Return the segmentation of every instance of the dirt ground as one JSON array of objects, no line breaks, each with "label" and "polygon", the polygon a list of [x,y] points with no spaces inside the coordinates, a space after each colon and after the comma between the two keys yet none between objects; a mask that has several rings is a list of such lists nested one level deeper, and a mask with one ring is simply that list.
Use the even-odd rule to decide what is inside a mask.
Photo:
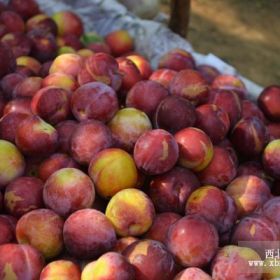
[{"label": "dirt ground", "polygon": [[[210,52],[218,56],[238,69],[241,74],[255,82],[263,86],[274,84],[280,84],[280,0],[192,0],[188,39],[191,43],[196,51],[206,54]],[[169,0],[162,0],[162,11],[169,13]]]}]

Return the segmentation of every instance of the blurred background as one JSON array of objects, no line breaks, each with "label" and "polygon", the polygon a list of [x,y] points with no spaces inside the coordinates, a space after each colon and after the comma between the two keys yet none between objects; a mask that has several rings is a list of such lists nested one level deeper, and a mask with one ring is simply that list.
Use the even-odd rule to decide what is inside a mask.
[{"label": "blurred background", "polygon": [[[191,0],[191,7],[188,34],[187,38],[193,46],[196,51],[204,54],[213,53],[228,63],[234,66],[242,75],[263,86],[274,84],[280,84],[280,0]],[[160,0],[161,5],[160,10],[170,16],[170,0]]]}]

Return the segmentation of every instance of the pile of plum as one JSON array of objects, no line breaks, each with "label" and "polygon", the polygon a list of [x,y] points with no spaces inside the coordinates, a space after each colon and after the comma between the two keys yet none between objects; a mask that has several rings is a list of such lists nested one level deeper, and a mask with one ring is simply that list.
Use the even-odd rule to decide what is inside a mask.
[{"label": "pile of plum", "polygon": [[85,33],[82,20],[71,11],[61,11],[51,15],[44,14],[34,0],[10,0],[7,5],[0,4],[0,240],[0,280],[34,280],[39,279],[86,280],[242,280],[275,279],[280,276],[280,266],[269,267],[272,260],[277,264],[280,247],[272,247],[280,238],[280,85],[267,86],[255,101],[249,100],[248,90],[238,77],[220,73],[215,67],[208,65],[197,65],[191,54],[181,49],[172,49],[160,58],[157,69],[152,69],[149,60],[135,51],[133,37],[125,30],[116,30],[103,37],[94,32]]}]

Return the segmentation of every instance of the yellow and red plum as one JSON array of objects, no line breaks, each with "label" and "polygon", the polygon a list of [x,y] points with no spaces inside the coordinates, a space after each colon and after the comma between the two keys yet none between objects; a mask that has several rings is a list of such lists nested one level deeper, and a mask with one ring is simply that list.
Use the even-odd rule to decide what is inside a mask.
[{"label": "yellow and red plum", "polygon": [[256,266],[250,266],[249,263],[251,261],[261,261],[261,257],[257,253],[257,252],[250,248],[245,247],[241,247],[233,245],[227,245],[229,246],[222,247],[217,254],[214,259],[212,263],[212,276],[213,280],[235,280],[239,279],[256,280],[262,280],[262,271],[260,267]]},{"label": "yellow and red plum", "polygon": [[122,237],[131,236],[138,236],[143,234],[148,231],[152,224],[155,214],[155,210],[152,202],[148,196],[143,192],[137,189],[125,189],[120,191],[112,197],[108,204],[105,212],[107,217],[110,221],[114,227],[117,234]]},{"label": "yellow and red plum", "polygon": [[63,248],[63,226],[64,222],[61,217],[51,210],[47,209],[37,209],[29,212],[25,214],[18,220],[16,228],[16,236],[18,243],[23,244],[28,244],[39,250],[47,260],[48,259],[58,256],[61,252]]},{"label": "yellow and red plum", "polygon": [[26,213],[31,211],[35,209],[42,208],[44,207],[43,200],[43,181],[35,177],[30,177],[24,176],[18,178],[14,180],[9,184],[7,186],[5,190],[4,197],[4,203],[6,211],[10,214],[15,217],[20,217]]},{"label": "yellow and red plum", "polygon": [[4,140],[0,140],[0,189],[4,188],[4,187],[15,179],[23,175],[23,174],[25,170],[25,160],[23,156],[17,147],[12,143],[8,141]]},{"label": "yellow and red plum", "polygon": [[262,163],[266,172],[270,175],[277,179],[280,179],[280,139],[275,139],[267,144],[262,155]]},{"label": "yellow and red plum", "polygon": [[74,34],[79,37],[83,34],[83,24],[82,20],[78,17],[78,15],[71,11],[60,11],[53,14],[52,17],[56,24],[58,29],[58,35],[62,36],[68,34]]},{"label": "yellow and red plum", "polygon": [[149,78],[153,71],[149,61],[144,57],[139,54],[132,54],[125,57],[129,59],[137,66],[144,80],[149,79]]},{"label": "yellow and red plum", "polygon": [[177,72],[178,71],[176,71],[169,69],[158,69],[154,71],[153,72],[149,78],[149,80],[151,80],[159,83],[168,89],[170,85],[171,82],[175,76]]},{"label": "yellow and red plum", "polygon": [[201,216],[207,220],[211,223],[215,225],[219,233],[223,233],[229,231],[235,223],[237,219],[237,208],[234,201],[227,193],[220,189],[216,187],[212,186],[204,186],[195,190],[190,196],[187,201],[185,210],[186,214],[196,214]]},{"label": "yellow and red plum", "polygon": [[94,185],[89,176],[83,172],[78,169],[69,167],[67,168],[63,168],[53,173],[47,180],[44,185],[43,196],[44,202],[46,206],[54,211],[59,215],[65,217],[78,210],[86,208],[91,208],[93,204],[95,197],[95,192]]},{"label": "yellow and red plum", "polygon": [[80,72],[78,76],[78,81],[80,85],[82,85],[91,82],[100,82],[112,87],[116,91],[120,89],[122,83],[122,79],[117,61],[110,55],[105,53],[97,53],[90,56],[84,61],[84,65]]},{"label": "yellow and red plum", "polygon": [[136,83],[142,80],[142,77],[140,72],[136,65],[132,61],[127,58],[123,57],[118,57],[117,60],[119,68],[119,70],[122,76],[122,81],[121,90],[124,91],[124,95],[126,95],[127,91],[131,89]]},{"label": "yellow and red plum", "polygon": [[226,191],[234,200],[236,204],[239,218],[251,213],[262,206],[265,202],[269,200],[271,197],[270,189],[266,181],[256,176],[250,175],[246,175],[237,177],[227,186]]},{"label": "yellow and red plum", "polygon": [[112,133],[114,139],[119,146],[124,149],[128,151],[132,151],[137,140],[143,133],[152,129],[152,125],[150,120],[144,112],[134,108],[124,108],[119,110],[111,120],[108,125]]},{"label": "yellow and red plum", "polygon": [[120,56],[124,55],[134,50],[134,42],[133,38],[129,33],[128,31],[123,29],[124,30],[119,30],[113,31],[106,35],[104,39],[105,39],[106,44],[107,43],[111,50],[113,55],[117,57]]},{"label": "yellow and red plum", "polygon": [[34,280],[39,279],[40,273],[44,266],[44,259],[42,255],[36,249],[31,246],[27,245],[12,244],[8,243],[10,244],[5,244],[0,246],[0,256],[1,254],[0,263],[0,279],[7,279],[20,280],[27,279]]},{"label": "yellow and red plum", "polygon": [[168,251],[164,245],[160,242],[153,240],[146,239],[135,242],[128,247],[126,249],[123,254],[131,265],[135,268],[135,279],[140,280],[164,280],[173,279],[175,272],[175,263],[172,256]]},{"label": "yellow and red plum", "polygon": [[46,122],[38,116],[34,115],[30,115],[30,116],[24,119],[18,127],[16,131],[16,137],[15,141],[20,150],[26,155],[31,156],[46,156],[51,154],[57,149],[58,135],[56,129],[48,123]]},{"label": "yellow and red plum", "polygon": [[68,74],[57,72],[56,72],[46,76],[42,81],[42,87],[46,87],[51,86],[62,88],[71,92],[76,90],[78,88],[78,84],[74,77]]},{"label": "yellow and red plum", "polygon": [[190,127],[182,129],[175,134],[175,138],[178,144],[179,148],[179,164],[184,167],[191,169],[195,171],[200,171],[206,168],[210,163],[213,157],[213,145],[210,138],[208,137],[206,133],[199,129],[194,127]]},{"label": "yellow and red plum", "polygon": [[62,73],[68,75],[70,75],[76,78],[81,70],[83,65],[83,60],[81,56],[77,54],[67,53],[69,54],[62,54],[56,57],[51,65],[49,70],[49,74],[57,73]]},{"label": "yellow and red plum", "polygon": [[55,279],[68,280],[80,280],[81,278],[81,272],[79,266],[73,262],[69,260],[57,260],[49,263],[45,266],[40,275],[40,276],[39,280],[51,280]]},{"label": "yellow and red plum", "polygon": [[138,177],[138,172],[134,161],[132,156],[122,149],[114,148],[105,149],[96,154],[91,161],[88,172],[90,176],[94,182],[98,193],[101,197],[105,198],[109,198],[115,195],[119,191],[124,189],[137,187]]},{"label": "yellow and red plum", "polygon": [[180,96],[188,100],[195,105],[199,105],[207,102],[208,98],[208,91],[209,91],[207,82],[204,79],[197,71],[189,69],[185,69],[187,70],[182,70],[177,73],[174,78],[171,82],[169,88],[172,95]]},{"label": "yellow and red plum", "polygon": [[135,271],[133,266],[128,262],[124,256],[118,253],[114,252],[108,252],[97,259],[97,260],[86,265],[83,270],[81,276],[81,280],[135,280]]}]

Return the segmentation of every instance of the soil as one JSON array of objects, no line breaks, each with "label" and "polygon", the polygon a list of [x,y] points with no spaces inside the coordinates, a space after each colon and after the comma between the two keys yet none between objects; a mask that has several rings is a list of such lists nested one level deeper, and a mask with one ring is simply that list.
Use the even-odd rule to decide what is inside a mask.
[{"label": "soil", "polygon": [[[188,35],[188,39],[191,43],[196,51],[204,54],[213,53],[228,63],[234,66],[244,76],[250,79],[259,85],[266,86],[273,84],[280,84],[280,0],[192,0]],[[162,12],[169,13],[169,0],[162,0]]]}]

